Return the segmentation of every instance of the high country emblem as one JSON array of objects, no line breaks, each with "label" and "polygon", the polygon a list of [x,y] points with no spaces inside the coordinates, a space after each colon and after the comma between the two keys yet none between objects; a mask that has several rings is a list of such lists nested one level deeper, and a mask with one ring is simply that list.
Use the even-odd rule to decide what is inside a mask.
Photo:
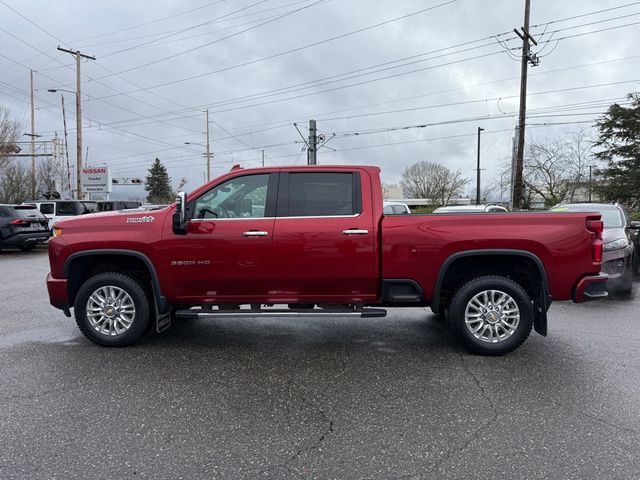
[{"label": "high country emblem", "polygon": [[156,217],[150,216],[143,216],[141,217],[128,217],[126,221],[126,223],[150,223],[154,222],[155,218]]}]

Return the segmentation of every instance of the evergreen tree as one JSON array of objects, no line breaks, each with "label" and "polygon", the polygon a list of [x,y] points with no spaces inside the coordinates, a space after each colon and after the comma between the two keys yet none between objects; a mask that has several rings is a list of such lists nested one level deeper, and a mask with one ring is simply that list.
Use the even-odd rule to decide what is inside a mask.
[{"label": "evergreen tree", "polygon": [[171,180],[165,167],[157,157],[148,171],[149,173],[145,179],[145,184],[144,188],[148,193],[146,198],[148,203],[158,204],[169,203],[173,201],[173,193],[171,187]]},{"label": "evergreen tree", "polygon": [[598,172],[602,180],[596,183],[595,190],[604,200],[621,202],[630,207],[636,208],[640,207],[640,94],[636,93],[627,95],[632,104],[627,108],[616,103],[610,106],[607,112],[596,124],[600,134],[595,144],[596,149],[595,156],[599,159],[607,162],[607,166]]}]

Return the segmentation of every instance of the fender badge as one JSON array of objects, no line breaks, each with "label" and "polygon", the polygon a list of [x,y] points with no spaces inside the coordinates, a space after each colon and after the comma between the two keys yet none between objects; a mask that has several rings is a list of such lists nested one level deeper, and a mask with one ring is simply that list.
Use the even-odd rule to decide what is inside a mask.
[{"label": "fender badge", "polygon": [[126,219],[126,223],[151,223],[155,221],[155,217],[151,216],[144,216],[140,217],[129,217]]}]

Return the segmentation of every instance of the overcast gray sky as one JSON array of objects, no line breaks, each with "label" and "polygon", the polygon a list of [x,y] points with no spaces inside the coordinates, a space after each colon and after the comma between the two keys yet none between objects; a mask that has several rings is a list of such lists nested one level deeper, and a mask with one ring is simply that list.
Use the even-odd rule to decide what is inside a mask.
[{"label": "overcast gray sky", "polygon": [[[317,119],[319,131],[329,140],[319,153],[319,164],[371,164],[381,166],[384,182],[397,182],[404,168],[420,160],[435,161],[475,179],[477,126],[484,127],[481,150],[485,185],[496,175],[499,163],[509,156],[518,107],[521,42],[512,31],[523,24],[524,0],[378,0],[120,0],[102,1],[0,0],[0,100],[27,129],[29,124],[29,68],[35,72],[36,132],[46,138],[63,132],[59,93],[46,92],[51,88],[75,90],[74,57],[56,50],[58,44],[97,57],[82,62],[84,145],[89,148],[89,164],[108,163],[115,177],[142,177],[156,155],[167,165],[175,187],[182,176],[188,179],[187,191],[202,183],[205,167],[202,147],[183,142],[205,143],[205,107],[210,111],[214,177],[238,163],[246,167],[260,165],[262,148],[268,165],[305,164],[302,139],[292,124],[296,121],[305,136],[309,118]],[[539,41],[540,65],[529,70],[528,137],[553,137],[581,128],[591,128],[592,121],[612,103],[639,89],[640,2],[591,0],[531,0],[531,32]],[[74,163],[75,111],[73,94],[66,94],[71,159]],[[127,197],[131,187],[115,187],[114,196]]]}]

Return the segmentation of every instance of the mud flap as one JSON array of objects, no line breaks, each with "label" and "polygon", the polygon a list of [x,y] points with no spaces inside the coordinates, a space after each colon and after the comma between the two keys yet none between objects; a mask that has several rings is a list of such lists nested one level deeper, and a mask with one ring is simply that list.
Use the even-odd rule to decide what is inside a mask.
[{"label": "mud flap", "polygon": [[166,330],[171,326],[171,313],[170,312],[163,314],[156,314],[156,332],[161,333]]},{"label": "mud flap", "polygon": [[540,301],[534,300],[533,304],[534,322],[534,330],[539,334],[543,336],[547,336],[547,311],[544,305],[542,305]]},{"label": "mud flap", "polygon": [[153,297],[154,301],[156,321],[156,332],[161,333],[166,330],[171,326],[172,319],[171,314],[171,310],[167,303],[165,297],[158,295],[155,288],[152,283]]}]

